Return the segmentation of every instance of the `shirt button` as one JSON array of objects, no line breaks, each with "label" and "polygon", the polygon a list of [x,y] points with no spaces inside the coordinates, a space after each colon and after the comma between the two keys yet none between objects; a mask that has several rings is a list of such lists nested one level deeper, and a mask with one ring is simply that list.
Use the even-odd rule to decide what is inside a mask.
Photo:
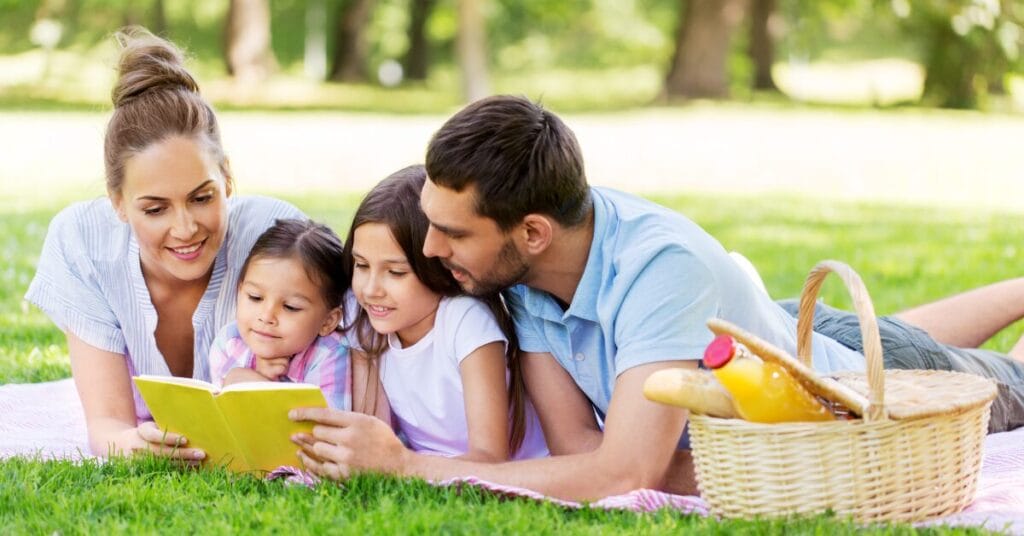
[{"label": "shirt button", "polygon": [[582,353],[577,353],[576,355],[575,353],[574,359],[577,361],[584,361],[585,359],[585,355]]}]

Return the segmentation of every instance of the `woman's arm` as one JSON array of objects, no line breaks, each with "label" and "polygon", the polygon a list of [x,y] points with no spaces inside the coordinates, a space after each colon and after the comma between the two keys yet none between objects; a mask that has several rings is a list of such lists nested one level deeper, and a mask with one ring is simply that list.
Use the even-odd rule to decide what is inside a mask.
[{"label": "woman's arm", "polygon": [[66,332],[73,377],[84,409],[89,437],[90,449],[97,455],[124,455],[148,450],[157,454],[187,461],[201,460],[205,455],[202,450],[175,446],[187,444],[187,440],[177,434],[162,432],[151,422],[136,426],[136,417],[128,367],[124,355],[98,349],[84,342],[72,333]]},{"label": "woman's arm", "polygon": [[509,460],[509,414],[508,389],[505,375],[507,371],[504,342],[496,341],[484,345],[471,352],[460,364],[468,438],[468,451],[457,458],[466,460],[497,463]]}]

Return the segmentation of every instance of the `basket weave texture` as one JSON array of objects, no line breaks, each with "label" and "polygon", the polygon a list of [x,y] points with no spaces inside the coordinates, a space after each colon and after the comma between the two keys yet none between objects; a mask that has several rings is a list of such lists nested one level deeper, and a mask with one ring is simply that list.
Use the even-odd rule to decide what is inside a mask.
[{"label": "basket weave texture", "polygon": [[[802,291],[798,325],[798,360],[726,322],[714,320],[708,324],[716,333],[729,333],[764,357],[784,365],[813,393],[849,408],[862,418],[824,422],[765,424],[691,414],[690,435],[696,472],[702,495],[716,515],[735,518],[769,517],[796,514],[817,514],[829,511],[861,521],[919,521],[956,513],[970,504],[975,492],[991,403],[997,392],[992,381],[972,375],[939,371],[884,371],[881,347],[873,307],[858,275],[844,263],[825,260],[812,270]],[[841,277],[851,294],[861,327],[867,367],[865,374],[842,373],[837,380],[818,378],[809,366],[815,300],[824,278],[832,271]]]}]

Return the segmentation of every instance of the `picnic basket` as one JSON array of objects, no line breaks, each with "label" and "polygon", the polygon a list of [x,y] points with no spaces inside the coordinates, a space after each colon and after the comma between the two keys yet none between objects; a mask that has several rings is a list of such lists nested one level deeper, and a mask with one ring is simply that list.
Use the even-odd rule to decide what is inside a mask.
[{"label": "picnic basket", "polygon": [[[801,295],[797,332],[798,360],[738,327],[714,318],[708,325],[717,334],[727,333],[764,358],[782,363],[812,394],[860,417],[826,422],[766,424],[691,414],[690,435],[698,485],[712,512],[723,517],[744,518],[832,512],[861,521],[918,521],[956,513],[968,505],[975,492],[995,385],[987,379],[954,371],[884,370],[881,343],[873,306],[860,278],[848,265],[835,261],[822,261],[810,272]],[[819,377],[811,368],[811,338],[816,297],[825,278],[831,271],[840,276],[850,294],[859,320],[866,358],[866,373],[841,373],[830,378]]]}]

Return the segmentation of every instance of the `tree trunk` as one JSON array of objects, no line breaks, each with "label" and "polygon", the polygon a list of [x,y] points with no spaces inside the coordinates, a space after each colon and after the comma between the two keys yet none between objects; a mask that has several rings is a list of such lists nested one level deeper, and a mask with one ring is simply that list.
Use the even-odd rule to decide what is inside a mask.
[{"label": "tree trunk", "polygon": [[268,0],[230,0],[225,29],[225,56],[228,74],[234,76],[237,81],[244,84],[262,82],[276,69],[276,62],[271,48],[270,13]]},{"label": "tree trunk", "polygon": [[775,36],[772,30],[772,19],[776,4],[776,0],[752,0],[750,18],[749,55],[754,65],[754,76],[752,82],[752,88],[760,90],[778,90],[772,78],[772,67],[775,59],[774,40]]},{"label": "tree trunk", "polygon": [[327,72],[326,23],[326,0],[307,0],[306,8],[304,52],[303,62],[305,75],[312,80],[322,81],[326,78]]},{"label": "tree trunk", "polygon": [[157,35],[167,37],[168,33],[168,28],[164,3],[164,0],[154,0],[152,7],[152,27],[150,28],[153,33]]},{"label": "tree trunk", "polygon": [[464,99],[468,102],[472,102],[489,95],[490,91],[488,78],[486,38],[486,23],[482,11],[482,0],[458,0],[458,30],[456,46],[458,59],[462,74]]},{"label": "tree trunk", "polygon": [[680,0],[680,19],[676,39],[676,47],[670,70],[665,83],[665,94],[670,97],[701,98],[726,98],[729,93],[729,80],[727,72],[727,62],[730,50],[730,37],[742,18],[747,0]]},{"label": "tree trunk", "polygon": [[78,0],[68,0],[65,2],[64,29],[60,45],[69,45],[78,33],[80,25],[82,1]]},{"label": "tree trunk", "polygon": [[403,65],[407,78],[411,80],[426,80],[429,66],[429,42],[426,35],[426,23],[436,3],[436,0],[410,0],[410,21],[407,34],[409,43],[409,47],[403,60]]},{"label": "tree trunk", "polygon": [[925,57],[925,75],[923,98],[933,104],[947,108],[967,109],[976,107],[978,103],[978,96],[974,82],[979,72],[978,66],[979,62],[972,45],[959,37],[943,16],[935,16],[928,20],[930,26],[927,30],[927,45]]},{"label": "tree trunk", "polygon": [[348,0],[339,11],[335,41],[334,59],[331,71],[331,79],[336,81],[351,82],[361,82],[367,80],[366,64],[367,46],[362,32],[368,24],[374,5],[374,0]]}]

